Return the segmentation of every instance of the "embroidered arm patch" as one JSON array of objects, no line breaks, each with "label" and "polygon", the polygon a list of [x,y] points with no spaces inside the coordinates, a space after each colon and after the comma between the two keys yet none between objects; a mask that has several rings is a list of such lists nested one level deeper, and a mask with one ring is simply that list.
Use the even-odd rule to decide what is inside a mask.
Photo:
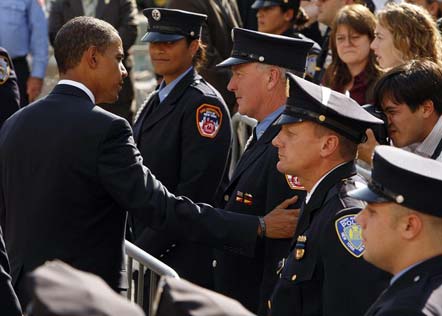
[{"label": "embroidered arm patch", "polygon": [[359,224],[355,220],[356,214],[350,214],[341,217],[335,221],[335,227],[339,240],[346,250],[355,257],[358,258],[362,256],[365,250],[362,238],[362,230]]},{"label": "embroidered arm patch", "polygon": [[4,84],[9,78],[11,70],[10,67],[9,61],[7,57],[3,56],[0,55],[0,85]]},{"label": "embroidered arm patch", "polygon": [[218,107],[208,104],[203,104],[197,108],[196,113],[196,122],[198,131],[202,137],[213,138],[217,135],[222,123],[222,117],[223,115],[221,111]]}]

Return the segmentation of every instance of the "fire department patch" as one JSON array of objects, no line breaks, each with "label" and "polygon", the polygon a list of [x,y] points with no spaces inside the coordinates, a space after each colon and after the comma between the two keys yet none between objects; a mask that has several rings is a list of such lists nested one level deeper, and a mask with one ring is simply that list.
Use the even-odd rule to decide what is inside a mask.
[{"label": "fire department patch", "polygon": [[298,177],[286,174],[285,173],[286,180],[289,186],[292,190],[305,190],[305,189],[300,182],[298,178]]},{"label": "fire department patch", "polygon": [[362,231],[361,227],[357,224],[355,220],[356,214],[352,214],[350,215],[346,215],[336,220],[335,225],[336,231],[340,241],[346,250],[354,256],[358,258],[362,256],[365,250],[365,247],[362,240]]},{"label": "fire department patch", "polygon": [[0,56],[0,85],[4,84],[9,78],[11,69],[10,68],[9,59],[3,56]]},{"label": "fire department patch", "polygon": [[207,104],[203,104],[197,108],[196,115],[196,122],[199,133],[204,137],[213,138],[217,135],[222,123],[222,114],[221,110],[217,107],[212,105]]}]

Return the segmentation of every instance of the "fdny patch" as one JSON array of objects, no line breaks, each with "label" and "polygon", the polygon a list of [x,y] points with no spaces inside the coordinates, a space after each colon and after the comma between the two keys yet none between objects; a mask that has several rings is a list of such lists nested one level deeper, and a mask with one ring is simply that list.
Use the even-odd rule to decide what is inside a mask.
[{"label": "fdny patch", "polygon": [[298,177],[287,174],[285,174],[285,177],[287,182],[289,186],[292,190],[305,190],[305,189],[300,182],[298,178]]},{"label": "fdny patch", "polygon": [[365,247],[362,240],[362,231],[361,227],[357,224],[355,220],[356,214],[349,214],[351,215],[346,215],[336,220],[335,225],[336,231],[340,241],[346,250],[350,252],[353,256],[358,258],[362,256],[365,250]]},{"label": "fdny patch", "polygon": [[212,105],[207,104],[203,104],[197,108],[196,115],[196,121],[198,130],[201,136],[210,138],[214,138],[217,134],[221,126],[222,122],[222,114],[221,110],[217,107]]},{"label": "fdny patch", "polygon": [[11,70],[8,58],[5,57],[0,55],[0,85],[4,84],[9,78]]}]

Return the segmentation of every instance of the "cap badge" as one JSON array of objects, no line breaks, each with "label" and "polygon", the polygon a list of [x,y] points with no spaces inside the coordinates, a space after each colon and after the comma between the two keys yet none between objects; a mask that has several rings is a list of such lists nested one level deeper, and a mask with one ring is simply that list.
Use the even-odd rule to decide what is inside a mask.
[{"label": "cap badge", "polygon": [[361,227],[357,224],[355,220],[356,214],[350,214],[339,218],[335,222],[335,226],[336,230],[339,240],[346,250],[355,257],[358,258],[362,256],[365,250],[365,246],[362,240],[362,231]]},{"label": "cap badge", "polygon": [[154,9],[152,12],[152,17],[155,21],[159,21],[161,18],[161,14],[159,10],[158,9]]}]

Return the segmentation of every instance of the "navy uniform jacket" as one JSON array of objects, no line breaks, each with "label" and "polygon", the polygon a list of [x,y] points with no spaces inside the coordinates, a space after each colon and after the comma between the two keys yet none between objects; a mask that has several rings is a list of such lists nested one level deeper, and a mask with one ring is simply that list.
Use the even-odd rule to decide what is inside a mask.
[{"label": "navy uniform jacket", "polygon": [[[299,195],[299,199],[295,207],[299,207],[305,195],[305,190],[294,190],[284,174],[277,171],[276,164],[278,160],[277,149],[271,143],[272,139],[279,133],[281,127],[270,125],[257,142],[244,152],[235,170],[230,183],[225,191],[221,205],[227,210],[253,215],[263,216],[287,198]],[[279,261],[286,257],[290,244],[290,239],[277,240],[264,238],[258,242],[254,257],[250,258],[226,252],[215,251],[214,271],[215,275],[215,290],[238,300],[248,309],[261,315],[266,315],[267,303],[277,279],[276,271]]]},{"label": "navy uniform jacket", "polygon": [[[147,101],[141,108],[134,126],[134,138],[143,158],[143,162],[172,193],[188,197],[194,201],[213,204],[216,192],[224,176],[224,183],[228,184],[228,176],[226,170],[231,142],[231,125],[229,112],[222,98],[217,91],[192,69],[178,83],[170,93],[156,109],[151,111],[151,102]],[[211,248],[184,241],[169,240],[167,232],[159,234],[134,219],[134,231],[137,245],[157,257],[176,270],[180,276],[190,281],[206,287],[212,285]],[[152,112],[148,115],[144,112]]]},{"label": "navy uniform jacket", "polygon": [[221,211],[204,204],[195,205],[183,197],[176,197],[167,190],[142,163],[142,158],[134,143],[131,129],[127,121],[94,105],[84,91],[70,85],[58,84],[48,96],[15,113],[4,125],[0,137],[0,220],[10,261],[14,287],[21,281],[24,274],[51,259],[58,258],[79,269],[100,275],[114,290],[123,287],[126,274],[122,266],[126,211],[137,216],[155,229],[171,229],[179,238],[199,241],[218,247],[232,249],[245,255],[252,255],[257,237],[258,219],[249,216]]},{"label": "navy uniform jacket", "polygon": [[11,59],[7,51],[0,46],[0,128],[6,119],[19,109],[20,102],[20,98],[19,91],[17,83],[17,79]]},{"label": "navy uniform jacket", "polygon": [[393,316],[397,315],[410,316],[442,316],[442,256],[437,256],[423,262],[412,268],[396,280],[378,299],[370,308],[364,316]]},{"label": "navy uniform jacket", "polygon": [[362,315],[376,299],[383,289],[387,288],[389,275],[363,260],[363,247],[360,227],[355,223],[354,218],[364,205],[360,202],[347,197],[345,193],[355,188],[354,180],[357,180],[354,162],[349,162],[335,169],[322,180],[312,195],[309,203],[303,206],[290,252],[273,293],[271,303],[271,315],[276,316],[288,315],[293,316],[315,315],[330,316],[349,316]]},{"label": "navy uniform jacket", "polygon": [[12,286],[11,282],[11,278],[9,274],[9,263],[3,239],[2,234],[2,230],[0,226],[0,304],[0,311],[1,315],[10,316],[21,316],[22,314],[20,306],[17,298]]}]

